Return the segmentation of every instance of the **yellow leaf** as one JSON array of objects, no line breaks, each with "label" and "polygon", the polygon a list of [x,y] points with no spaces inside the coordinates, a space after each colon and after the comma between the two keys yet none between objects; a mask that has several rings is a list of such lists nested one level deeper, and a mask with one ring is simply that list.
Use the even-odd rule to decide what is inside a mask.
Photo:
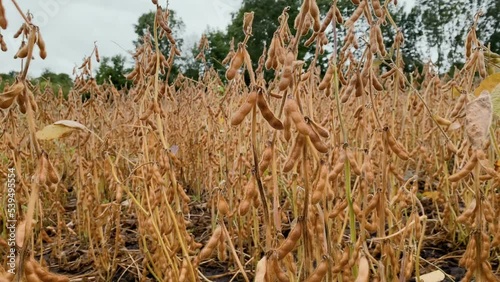
[{"label": "yellow leaf", "polygon": [[464,90],[460,87],[455,85],[453,86],[452,87],[452,94],[453,98],[457,98],[461,95],[461,91]]},{"label": "yellow leaf", "polygon": [[491,75],[490,75],[484,79],[476,89],[475,88],[474,94],[476,97],[480,95],[485,90],[492,94],[493,91],[500,82],[500,73],[496,73]]},{"label": "yellow leaf", "polygon": [[437,201],[439,197],[440,193],[437,191],[426,191],[422,193],[422,195],[423,197],[432,199],[433,201]]},{"label": "yellow leaf", "polygon": [[47,126],[40,130],[36,132],[36,138],[42,140],[49,140],[67,136],[73,131],[80,129],[81,130],[89,130],[85,126],[75,121],[67,120],[62,120],[56,122],[53,124]]},{"label": "yellow leaf", "polygon": [[42,140],[49,140],[58,138],[66,136],[71,132],[77,129],[69,127],[68,127],[61,125],[59,125],[51,124],[36,132],[36,138]]},{"label": "yellow leaf", "polygon": [[493,111],[493,112],[495,115],[500,117],[500,84],[498,84],[493,90],[491,93],[491,100]]}]

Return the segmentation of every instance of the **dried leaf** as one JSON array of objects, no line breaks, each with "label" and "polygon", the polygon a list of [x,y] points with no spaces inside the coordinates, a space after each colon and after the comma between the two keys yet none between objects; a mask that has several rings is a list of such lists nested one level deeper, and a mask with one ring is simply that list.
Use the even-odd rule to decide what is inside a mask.
[{"label": "dried leaf", "polygon": [[458,129],[461,128],[462,125],[457,121],[454,122],[448,126],[450,127],[446,128],[450,131],[453,131]]},{"label": "dried leaf", "polygon": [[493,112],[495,115],[500,117],[500,85],[499,83],[491,93],[491,98],[492,102]]},{"label": "dried leaf", "polygon": [[490,93],[492,93],[495,88],[500,84],[500,73],[496,73],[491,75],[490,75],[484,79],[476,89],[475,88],[474,94],[475,96],[479,96],[482,92],[486,90]]},{"label": "dried leaf", "polygon": [[483,91],[480,96],[468,103],[466,107],[465,130],[473,148],[480,149],[482,148],[484,143],[487,139],[489,130],[492,120],[492,107],[491,98],[488,91]]},{"label": "dried leaf", "polygon": [[265,282],[266,280],[265,278],[267,270],[267,258],[265,255],[258,263],[256,269],[254,282]]},{"label": "dried leaf", "polygon": [[62,125],[73,128],[85,130],[87,131],[88,130],[85,126],[78,122],[70,120],[62,120],[54,122],[55,125]]},{"label": "dried leaf", "polygon": [[75,121],[67,120],[61,120],[47,126],[40,130],[36,132],[36,138],[42,140],[50,140],[67,136],[73,131],[78,129],[88,131],[88,129],[83,125]]},{"label": "dried leaf", "polygon": [[21,248],[23,247],[25,235],[26,220],[23,220],[22,222],[18,224],[16,231],[16,236],[15,241],[16,239],[16,245]]},{"label": "dried leaf", "polygon": [[439,270],[437,270],[430,273],[425,274],[420,276],[420,281],[423,282],[439,282],[444,280],[445,278],[445,276],[443,272]]}]

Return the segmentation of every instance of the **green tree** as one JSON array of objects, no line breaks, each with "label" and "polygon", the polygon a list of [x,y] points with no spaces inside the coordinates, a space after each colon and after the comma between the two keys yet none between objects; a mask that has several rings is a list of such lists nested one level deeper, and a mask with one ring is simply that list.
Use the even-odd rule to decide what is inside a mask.
[{"label": "green tree", "polygon": [[421,71],[423,66],[422,58],[424,53],[417,46],[424,34],[423,31],[421,17],[421,12],[420,7],[416,4],[409,13],[403,13],[403,14],[398,24],[402,31],[404,36],[404,43],[401,48],[403,56],[403,60],[405,65],[405,72],[411,72],[417,69],[417,70]]},{"label": "green tree", "polygon": [[5,73],[0,74],[0,91],[1,93],[4,89],[6,84],[11,85],[12,85],[18,73],[14,71],[11,71],[11,72],[4,74]]},{"label": "green tree", "polygon": [[479,23],[478,29],[477,33],[480,39],[486,44],[490,44],[491,51],[500,54],[500,19],[498,15],[500,14],[500,5],[498,4],[498,0],[485,0],[487,1],[469,0],[475,2],[478,7],[480,1],[482,4],[481,8],[484,14]]},{"label": "green tree", "polygon": [[45,69],[41,75],[41,76],[35,79],[40,85],[41,89],[43,89],[48,86],[52,87],[53,93],[57,94],[59,90],[59,86],[61,88],[64,96],[66,98],[70,90],[73,86],[73,80],[68,74],[64,73],[55,73],[49,70],[50,69]]},{"label": "green tree", "polygon": [[[210,45],[207,58],[209,65],[214,67],[222,75],[225,71],[225,66],[222,66],[220,62],[225,58],[229,51],[229,43],[233,37],[235,41],[235,49],[239,41],[242,42],[245,36],[242,29],[245,12],[254,12],[253,28],[252,30],[253,34],[247,43],[247,49],[255,68],[259,58],[262,54],[264,46],[269,46],[274,33],[277,29],[279,25],[278,18],[286,6],[290,7],[288,12],[289,16],[288,24],[291,28],[292,33],[294,33],[293,26],[295,18],[299,12],[302,0],[243,0],[242,5],[238,11],[232,15],[232,20],[225,31],[215,30],[208,30],[207,35]],[[303,37],[302,44],[299,44],[299,51],[298,58],[303,58],[313,47],[307,48],[303,46],[304,41],[309,37],[310,33]],[[331,1],[327,0],[317,0],[322,16],[327,12]]]},{"label": "green tree", "polygon": [[117,55],[112,57],[103,57],[96,74],[96,81],[99,85],[109,81],[118,89],[121,89],[126,86],[128,81],[123,74],[127,72],[125,68],[126,58],[121,55]]}]

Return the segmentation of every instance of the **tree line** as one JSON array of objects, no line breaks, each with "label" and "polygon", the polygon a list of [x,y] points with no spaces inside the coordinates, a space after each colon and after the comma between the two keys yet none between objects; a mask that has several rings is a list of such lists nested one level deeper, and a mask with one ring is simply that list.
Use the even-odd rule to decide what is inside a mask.
[{"label": "tree line", "polygon": [[[397,6],[389,4],[391,17],[404,34],[405,41],[402,50],[406,71],[420,70],[425,63],[431,60],[439,72],[452,74],[455,68],[464,65],[464,45],[466,34],[472,26],[475,17],[480,16],[477,28],[478,37],[492,52],[500,53],[500,20],[497,16],[500,12],[500,6],[496,0],[416,0],[412,8],[407,12],[401,3]],[[221,63],[230,51],[230,42],[233,41],[235,45],[243,40],[244,35],[242,31],[244,12],[254,11],[253,34],[247,45],[252,62],[257,62],[265,47],[269,45],[275,31],[279,24],[279,17],[287,6],[289,27],[293,28],[293,22],[300,8],[302,0],[243,0],[240,9],[231,15],[231,21],[224,30],[207,29],[204,34],[208,42],[209,47],[203,50],[205,61],[194,60],[200,51],[197,45],[185,47],[182,37],[185,25],[183,21],[174,11],[170,12],[169,25],[177,41],[177,45],[182,51],[182,56],[175,60],[169,79],[173,79],[180,73],[187,77],[195,79],[208,68],[213,68],[223,79],[227,66]],[[95,77],[98,84],[111,83],[120,89],[131,84],[124,76],[130,70],[126,66],[129,58],[121,55],[110,57],[104,57],[96,71]],[[138,39],[133,43],[138,46],[146,32],[153,34],[155,12],[152,11],[141,16],[133,27]],[[60,85],[66,95],[73,84],[68,74],[56,74],[47,69],[40,77],[33,80],[43,83],[49,81],[53,84]],[[389,24],[382,26],[383,37],[389,51],[397,31]],[[338,0],[337,4],[345,20],[349,17],[355,7],[350,0]],[[329,0],[317,0],[321,13],[323,18],[333,1]],[[338,25],[337,30],[337,47],[341,47],[346,31],[343,25]],[[14,79],[16,73],[0,74],[0,91],[5,83]],[[166,57],[169,53],[170,47],[167,39],[163,38],[159,44],[160,50]],[[306,54],[314,47],[306,48],[302,43],[298,53],[300,58],[312,58]],[[334,47],[322,54],[320,65],[325,66]],[[333,47],[333,33],[329,32],[328,40]],[[364,37],[362,33],[357,37]]]}]

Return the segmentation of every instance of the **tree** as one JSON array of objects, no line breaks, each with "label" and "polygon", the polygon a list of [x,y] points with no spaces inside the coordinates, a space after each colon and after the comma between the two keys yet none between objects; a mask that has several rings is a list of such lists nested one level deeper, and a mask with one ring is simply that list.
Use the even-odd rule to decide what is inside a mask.
[{"label": "tree", "polygon": [[112,57],[103,57],[96,74],[96,81],[99,85],[109,81],[118,89],[121,89],[126,86],[127,82],[128,82],[124,75],[127,71],[125,67],[126,58],[121,55],[117,55]]},{"label": "tree", "polygon": [[[144,36],[148,33],[151,35],[151,39],[154,44],[154,26],[155,12],[151,12],[143,14],[139,17],[138,22],[134,27],[135,32],[139,38],[133,42],[135,46],[142,44]],[[176,41],[176,47],[180,50],[182,50],[183,44],[183,40],[181,36],[184,31],[185,27],[183,20],[176,15],[175,11],[169,10],[168,24],[172,31],[172,34]],[[170,52],[171,45],[167,38],[165,36],[159,40],[158,44],[160,52],[167,58]],[[170,74],[169,80],[173,80],[179,72],[179,67],[184,64],[185,58],[176,57],[175,61]],[[159,33],[161,28],[158,28],[158,35]]]},{"label": "tree", "polygon": [[420,7],[416,4],[409,13],[404,13],[401,18],[399,25],[402,30],[404,37],[404,43],[401,48],[403,56],[403,60],[405,65],[405,72],[409,73],[415,70],[421,71],[423,67],[423,63],[422,60],[423,54],[418,45],[423,35],[423,31],[421,17],[421,12]]},{"label": "tree", "polygon": [[0,74],[0,92],[3,92],[4,89],[6,84],[11,85],[12,85],[16,78],[18,74],[17,72],[11,71],[10,73],[4,74],[5,73]]},{"label": "tree", "polygon": [[401,23],[405,28],[407,43],[405,52],[413,59],[421,57],[425,54],[437,55],[437,59],[434,63],[438,66],[440,71],[444,72],[448,70],[453,70],[455,66],[461,66],[464,62],[464,44],[466,35],[473,23],[474,16],[480,9],[484,13],[479,22],[477,29],[478,38],[485,44],[491,43],[492,52],[500,52],[500,29],[498,17],[498,13],[500,13],[500,7],[497,0],[488,0],[484,1],[474,0],[457,0],[453,1],[437,0],[418,0],[415,5],[409,13],[405,15],[404,19]]},{"label": "tree", "polygon": [[[486,44],[490,44],[491,51],[500,54],[500,20],[498,16],[500,13],[500,5],[498,4],[498,0],[488,0],[480,2],[484,4],[481,7],[484,14],[479,23],[478,29],[477,33],[480,39]],[[479,6],[479,2],[475,4]],[[476,3],[479,0],[475,0]]]},{"label": "tree", "polygon": [[[210,47],[207,58],[209,65],[214,67],[220,74],[224,74],[226,68],[220,63],[225,58],[229,51],[229,43],[233,37],[236,49],[238,43],[243,41],[245,36],[242,29],[243,25],[244,13],[252,11],[254,12],[253,28],[252,29],[253,34],[247,43],[247,49],[255,68],[265,46],[269,46],[274,33],[277,29],[279,25],[278,18],[286,6],[290,7],[288,12],[289,16],[288,23],[292,29],[294,20],[300,9],[302,0],[243,0],[242,5],[238,11],[232,15],[232,20],[225,31],[215,30],[208,30],[207,35]],[[306,48],[303,44],[310,34],[302,37],[302,44],[299,44],[299,51],[298,58],[304,58],[306,54],[312,48]],[[331,1],[327,0],[317,0],[319,8],[323,15],[327,12]]]},{"label": "tree", "polygon": [[70,90],[73,86],[73,80],[69,75],[65,73],[61,73],[57,74],[53,72],[48,69],[45,69],[39,78],[36,78],[35,81],[37,81],[42,89],[47,86],[51,86],[53,93],[58,93],[60,87],[62,90],[64,97],[68,97],[67,96]]}]

